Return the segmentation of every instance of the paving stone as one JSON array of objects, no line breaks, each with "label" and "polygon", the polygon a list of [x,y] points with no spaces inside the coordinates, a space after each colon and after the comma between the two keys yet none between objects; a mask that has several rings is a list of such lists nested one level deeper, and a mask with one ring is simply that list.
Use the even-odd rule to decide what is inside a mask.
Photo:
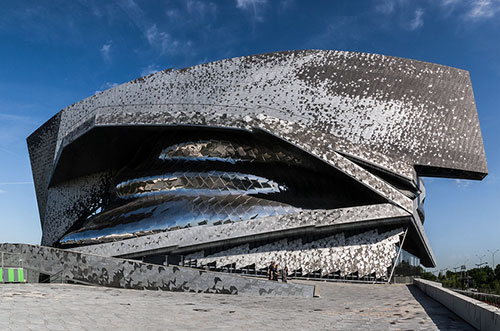
[{"label": "paving stone", "polygon": [[12,284],[0,286],[0,328],[16,330],[108,330],[112,329],[131,330],[183,330],[187,329],[220,330],[266,330],[278,328],[292,330],[474,330],[467,323],[413,286],[399,285],[335,283],[315,282],[320,288],[322,297],[313,299],[299,298],[284,298],[254,297],[130,290],[63,284]]}]

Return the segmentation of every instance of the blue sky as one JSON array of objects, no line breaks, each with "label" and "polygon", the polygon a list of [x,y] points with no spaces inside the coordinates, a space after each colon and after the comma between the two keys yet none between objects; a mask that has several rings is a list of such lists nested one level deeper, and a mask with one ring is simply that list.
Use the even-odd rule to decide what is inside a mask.
[{"label": "blue sky", "polygon": [[[425,179],[427,190],[425,228],[441,269],[467,262],[468,267],[479,262],[478,255],[491,262],[491,255],[486,251],[500,249],[500,153],[498,144],[500,121],[498,110],[500,103],[500,0],[415,0],[331,1],[270,0],[182,1],[108,1],[80,0],[76,1],[3,1],[0,18],[0,242],[18,242],[39,243],[41,235],[35,196],[25,138],[59,110],[95,93],[155,71],[173,67],[180,68],[231,57],[285,50],[314,48],[368,52],[409,58],[457,67],[470,71],[483,135],[490,174],[482,182],[445,179]],[[500,252],[495,259],[500,263]]]}]

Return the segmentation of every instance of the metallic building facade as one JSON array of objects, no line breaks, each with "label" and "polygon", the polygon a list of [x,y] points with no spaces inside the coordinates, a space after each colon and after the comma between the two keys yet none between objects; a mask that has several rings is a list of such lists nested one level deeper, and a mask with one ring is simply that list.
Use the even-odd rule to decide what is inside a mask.
[{"label": "metallic building facade", "polygon": [[425,190],[421,177],[430,176],[481,180],[487,173],[486,159],[469,75],[466,71],[434,64],[379,55],[331,51],[308,50],[266,54],[230,59],[179,70],[167,70],[150,75],[97,94],[63,109],[28,138],[28,143],[43,233],[42,244],[102,255],[143,258],[200,267],[238,271],[263,269],[272,260],[288,267],[289,271],[310,274],[385,278],[401,247],[425,266],[435,266],[435,261],[423,227]]}]

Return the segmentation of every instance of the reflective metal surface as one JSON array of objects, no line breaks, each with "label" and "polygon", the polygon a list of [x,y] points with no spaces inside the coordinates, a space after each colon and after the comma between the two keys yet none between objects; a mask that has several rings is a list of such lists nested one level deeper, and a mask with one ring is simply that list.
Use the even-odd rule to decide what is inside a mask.
[{"label": "reflective metal surface", "polygon": [[166,174],[162,176],[139,178],[123,182],[117,185],[116,189],[117,195],[121,198],[128,199],[153,194],[157,194],[210,195],[245,194],[264,194],[285,191],[286,187],[282,186],[273,181],[262,177],[251,175],[238,173],[211,171],[207,173],[196,173],[190,172]]},{"label": "reflective metal surface", "polygon": [[78,230],[67,235],[59,241],[63,244],[81,244],[111,241],[141,235],[150,234],[156,232],[200,225],[211,224],[215,225],[230,222],[254,219],[259,217],[272,216],[296,212],[300,210],[289,205],[245,195],[205,196],[189,196],[160,195],[156,196],[148,196],[136,199],[120,207],[104,212],[92,217]]},{"label": "reflective metal surface", "polygon": [[[195,132],[180,130],[153,137],[145,133],[137,146],[131,141],[123,151],[123,157],[116,157],[116,171],[110,174],[107,199],[98,200],[69,232],[63,235],[59,242],[63,246],[101,243],[201,225],[214,225],[244,220],[295,213],[303,209],[325,209],[385,201],[340,172],[332,171],[331,167],[295,148],[278,143],[270,143],[261,137],[245,135],[241,132],[214,131],[206,128],[198,128]],[[350,186],[349,192],[337,189]],[[201,139],[215,135],[217,139]]]},{"label": "reflective metal surface", "polygon": [[244,144],[227,141],[213,140],[202,140],[176,144],[164,149],[158,158],[165,160],[173,160],[177,159],[219,161],[233,163],[240,161],[273,162],[272,161],[301,164],[301,160],[285,151],[280,150],[275,151],[268,147],[262,146],[252,146]]}]

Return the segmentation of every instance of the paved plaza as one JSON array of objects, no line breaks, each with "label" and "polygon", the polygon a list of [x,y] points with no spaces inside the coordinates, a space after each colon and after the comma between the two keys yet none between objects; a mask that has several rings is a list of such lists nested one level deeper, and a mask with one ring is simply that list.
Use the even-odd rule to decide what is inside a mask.
[{"label": "paved plaza", "polygon": [[151,291],[129,290],[66,284],[20,284],[0,285],[0,330],[209,330],[416,330],[473,330],[468,324],[413,286],[397,285],[335,283],[315,282],[320,288],[321,297],[312,299],[292,298],[274,298]]}]

